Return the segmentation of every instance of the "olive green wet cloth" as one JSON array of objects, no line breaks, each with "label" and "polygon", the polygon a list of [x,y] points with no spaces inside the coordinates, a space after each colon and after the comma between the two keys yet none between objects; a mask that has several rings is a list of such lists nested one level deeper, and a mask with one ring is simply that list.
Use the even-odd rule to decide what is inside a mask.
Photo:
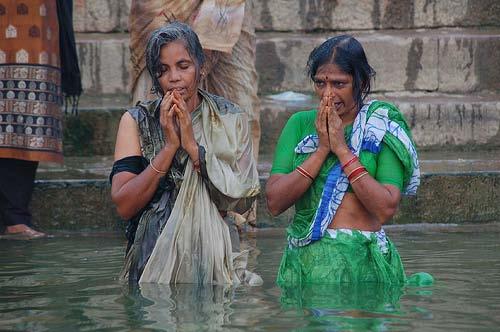
[{"label": "olive green wet cloth", "polygon": [[256,164],[254,159],[246,115],[237,106],[222,98],[199,90],[202,100],[200,105],[192,114],[193,133],[198,144],[206,149],[205,162],[207,179],[194,170],[192,161],[188,158],[180,188],[171,212],[149,258],[139,282],[144,283],[163,283],[228,284],[251,281],[253,275],[246,272],[246,255],[237,248],[233,254],[229,230],[219,211],[234,211],[241,213],[249,210],[260,190]]},{"label": "olive green wet cloth", "polygon": [[419,273],[407,279],[399,253],[393,243],[386,237],[386,253],[383,253],[378,244],[376,233],[372,233],[369,237],[356,230],[351,230],[351,234],[338,231],[335,239],[327,235],[317,241],[303,247],[287,247],[282,258],[277,278],[278,286],[288,286],[308,284],[369,283],[382,283],[396,285],[403,285],[407,283],[425,285],[433,283],[433,277],[426,273]]}]

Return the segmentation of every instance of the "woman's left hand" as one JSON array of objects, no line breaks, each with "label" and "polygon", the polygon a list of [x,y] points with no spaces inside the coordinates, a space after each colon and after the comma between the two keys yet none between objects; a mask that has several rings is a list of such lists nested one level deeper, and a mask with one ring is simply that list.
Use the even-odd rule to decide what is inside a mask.
[{"label": "woman's left hand", "polygon": [[190,158],[194,161],[198,160],[198,146],[194,136],[191,117],[191,114],[187,107],[186,103],[182,97],[179,92],[174,90],[172,94],[173,94],[172,103],[173,101],[172,109],[176,114],[180,131],[181,145],[184,150],[189,154]]},{"label": "woman's left hand", "polygon": [[342,120],[336,112],[333,107],[330,107],[328,114],[328,131],[330,147],[332,152],[339,157],[342,154],[350,151],[346,143],[344,135],[344,126]]}]

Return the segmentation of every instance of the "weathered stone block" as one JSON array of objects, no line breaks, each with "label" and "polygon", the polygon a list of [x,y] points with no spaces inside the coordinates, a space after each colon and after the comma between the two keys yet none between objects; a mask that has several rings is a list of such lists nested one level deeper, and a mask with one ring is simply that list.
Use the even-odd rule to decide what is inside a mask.
[{"label": "weathered stone block", "polygon": [[306,71],[305,67],[310,51],[326,39],[322,36],[313,35],[309,36],[293,35],[284,36],[278,35],[260,35],[257,41],[256,58],[256,67],[259,74],[259,89],[264,92],[289,90],[302,91],[309,90],[312,86],[306,76]]},{"label": "weathered stone block", "polygon": [[75,231],[98,230],[116,230],[120,229],[124,226],[119,217],[116,213],[110,195],[109,185],[106,180],[46,180],[36,182],[31,208],[34,223],[43,229],[51,229]]},{"label": "weathered stone block", "polygon": [[[364,46],[368,57],[377,74],[373,87],[374,92],[403,91],[435,91],[460,93],[481,90],[500,91],[500,67],[495,62],[500,56],[500,30],[473,31],[469,30],[443,30],[438,32],[380,32],[360,33],[355,35]],[[259,74],[259,88],[262,93],[290,90],[301,91],[311,91],[312,85],[306,75],[306,62],[311,51],[328,37],[323,34],[313,34],[309,35],[288,33],[278,34],[262,33],[258,35],[256,54],[256,67]],[[93,95],[119,93],[128,93],[129,79],[129,43],[127,34],[113,34],[113,39],[99,34],[79,34],[77,38],[77,46],[85,93]]]},{"label": "weathered stone block", "polygon": [[500,146],[499,134],[500,132],[500,102],[496,101],[486,102],[478,102],[463,100],[462,102],[450,100],[443,100],[431,103],[419,102],[396,102],[408,121],[416,142],[420,147],[431,148],[449,148],[461,146]]},{"label": "weathered stone block", "polygon": [[77,35],[77,49],[82,77],[83,88],[85,93],[93,95],[104,94],[125,93],[128,91],[129,77],[129,62],[130,56],[128,40],[128,36],[121,34],[114,35],[114,38],[110,38],[97,34]]},{"label": "weathered stone block", "polygon": [[434,174],[424,175],[417,196],[403,200],[400,209],[392,223],[457,223],[492,222],[500,220],[500,209],[498,203],[500,196],[500,172],[477,172],[476,173],[450,174]]},{"label": "weathered stone block", "polygon": [[[500,172],[476,172],[460,174],[431,174],[422,176],[422,184],[416,197],[403,199],[399,212],[390,223],[396,224],[415,223],[451,223],[455,224],[492,222],[500,220],[500,207],[497,203],[500,199]],[[56,180],[54,181],[37,181],[31,206],[34,222],[40,228],[46,230],[50,229],[80,231],[95,230],[122,230],[125,224],[116,213],[110,198],[110,188],[107,180]],[[293,209],[289,209],[277,218],[272,218],[267,211],[264,195],[265,182],[267,178],[261,177],[262,192],[258,206],[258,227],[284,227],[293,219]]]},{"label": "weathered stone block", "polygon": [[257,30],[266,31],[302,31],[325,30],[354,30],[359,29],[364,30],[373,26],[372,18],[374,9],[374,4],[372,0],[368,1],[352,1],[346,0],[334,1],[328,0],[312,1],[308,0],[298,1],[276,0],[261,0],[255,1],[254,12],[254,18]]},{"label": "weathered stone block", "polygon": [[[430,0],[392,0],[388,1],[370,0],[353,1],[349,0],[294,0],[254,0],[253,15],[257,31],[300,31],[335,30],[400,29],[433,28],[455,26],[459,27],[500,26],[500,3],[495,0]],[[107,32],[128,31],[128,19],[131,0],[80,0],[74,2],[74,27],[76,32]]]},{"label": "weathered stone block", "polygon": [[111,32],[116,32],[128,30],[128,18],[131,0],[108,0],[104,1],[100,0],[80,0],[74,2],[73,24],[75,32],[102,32],[106,33]]},{"label": "weathered stone block", "polygon": [[373,87],[373,91],[414,91],[418,90],[433,91],[438,90],[438,82],[437,69],[439,65],[437,56],[438,48],[438,39],[432,36],[417,33],[410,36],[403,34],[385,34],[363,35],[359,36],[359,40],[365,49],[368,59],[370,63],[377,73]]},{"label": "weathered stone block", "polygon": [[480,1],[476,0],[388,0],[384,1],[374,0],[362,0],[358,1],[342,0],[333,1],[329,0],[302,0],[298,1],[276,0],[259,0],[255,2],[254,15],[257,30],[264,31],[301,31],[336,30],[403,29],[434,28],[454,26],[458,27],[487,26],[500,26],[500,4],[495,0]]},{"label": "weathered stone block", "polygon": [[64,118],[64,152],[65,156],[100,155],[112,155],[113,153],[120,119],[125,110],[119,108],[115,109],[101,109],[95,110],[81,109],[77,117],[69,116]]},{"label": "weathered stone block", "polygon": [[[500,31],[494,30],[479,31],[471,30],[441,30],[437,32],[430,31],[414,32],[378,32],[354,34],[364,47],[370,62],[378,74],[373,87],[374,92],[401,91],[434,91],[459,93],[482,90],[500,91],[500,67],[495,62],[500,56]],[[304,73],[308,56],[313,49],[325,40],[327,36],[320,34],[309,35],[289,33],[278,34],[262,33],[258,37],[256,66],[260,75],[259,88],[264,93],[287,90],[308,91],[311,87],[310,81]]]},{"label": "weathered stone block", "polygon": [[[426,0],[425,1],[424,8],[432,7],[433,15],[435,24],[441,26],[461,26],[465,27],[474,26],[500,26],[500,3],[496,0],[458,0],[432,1],[432,5]],[[424,0],[419,0],[419,2],[423,2]]]},{"label": "weathered stone block", "polygon": [[439,50],[439,90],[445,92],[461,92],[483,90],[500,91],[500,67],[497,60],[500,59],[500,34],[494,35],[478,32],[477,34],[471,35],[459,35],[443,36],[440,41]]},{"label": "weathered stone block", "polygon": [[[500,99],[444,95],[431,97],[395,97],[373,96],[378,98],[392,102],[397,105],[405,116],[412,130],[413,137],[420,148],[431,149],[452,149],[460,147],[476,148],[478,147],[491,148],[500,146]],[[312,109],[317,106],[317,102],[314,98],[305,103],[296,103],[278,102],[267,99],[262,99],[261,124],[262,132],[260,150],[260,154],[264,156],[272,156],[281,131],[289,117],[297,111]]]}]

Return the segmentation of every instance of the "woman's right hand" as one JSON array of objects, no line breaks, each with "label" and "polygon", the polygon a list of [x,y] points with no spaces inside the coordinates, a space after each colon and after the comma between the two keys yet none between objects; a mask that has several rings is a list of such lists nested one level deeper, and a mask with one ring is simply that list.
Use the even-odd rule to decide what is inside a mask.
[{"label": "woman's right hand", "polygon": [[175,113],[173,109],[173,95],[171,92],[167,92],[164,96],[161,102],[160,107],[160,123],[166,139],[166,144],[175,148],[179,148],[181,144],[179,128],[176,120]]},{"label": "woman's right hand", "polygon": [[331,109],[331,98],[327,97],[323,97],[320,102],[318,115],[317,115],[315,124],[317,132],[319,139],[319,143],[318,150],[326,153],[327,155],[330,151],[330,147],[328,129],[328,113]]}]

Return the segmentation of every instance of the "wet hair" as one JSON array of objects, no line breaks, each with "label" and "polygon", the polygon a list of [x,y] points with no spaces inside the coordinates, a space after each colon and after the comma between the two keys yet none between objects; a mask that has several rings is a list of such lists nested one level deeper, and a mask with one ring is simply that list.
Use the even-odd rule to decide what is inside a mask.
[{"label": "wet hair", "polygon": [[318,68],[325,64],[335,64],[344,72],[352,76],[353,80],[353,96],[358,108],[361,108],[364,100],[371,90],[371,78],[375,76],[375,71],[369,64],[362,45],[353,37],[349,35],[340,35],[329,39],[314,49],[310,54],[307,63],[307,73],[311,80],[314,81]]},{"label": "wet hair", "polygon": [[146,67],[152,78],[152,92],[163,96],[163,91],[159,83],[159,78],[162,74],[162,65],[160,61],[160,53],[162,47],[172,42],[179,41],[183,42],[188,53],[196,66],[197,81],[200,79],[200,72],[205,60],[203,50],[198,37],[194,31],[186,24],[179,22],[172,22],[153,31],[147,45],[146,52]]}]

